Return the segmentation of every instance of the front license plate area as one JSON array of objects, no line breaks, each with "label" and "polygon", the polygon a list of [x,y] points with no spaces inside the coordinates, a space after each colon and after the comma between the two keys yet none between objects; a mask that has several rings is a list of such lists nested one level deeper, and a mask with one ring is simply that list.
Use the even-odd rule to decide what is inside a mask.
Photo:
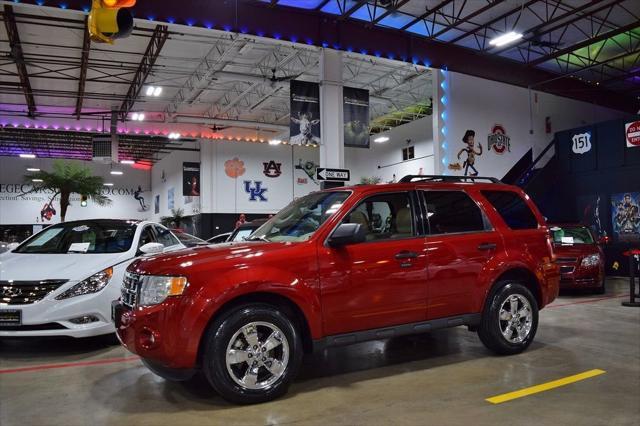
[{"label": "front license plate area", "polygon": [[4,309],[0,311],[0,326],[18,326],[22,325],[22,311],[17,309],[13,309],[9,310]]}]

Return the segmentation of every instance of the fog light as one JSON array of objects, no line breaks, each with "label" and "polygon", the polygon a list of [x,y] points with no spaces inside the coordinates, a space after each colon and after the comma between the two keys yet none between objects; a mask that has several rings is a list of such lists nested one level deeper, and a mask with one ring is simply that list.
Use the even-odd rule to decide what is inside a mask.
[{"label": "fog light", "polygon": [[157,333],[152,330],[147,328],[143,328],[140,334],[139,338],[139,342],[142,347],[146,349],[150,349],[154,348],[157,344],[159,337]]},{"label": "fog light", "polygon": [[78,325],[91,323],[99,321],[99,320],[100,319],[93,315],[87,315],[80,317],[71,319],[68,321],[72,323]]}]

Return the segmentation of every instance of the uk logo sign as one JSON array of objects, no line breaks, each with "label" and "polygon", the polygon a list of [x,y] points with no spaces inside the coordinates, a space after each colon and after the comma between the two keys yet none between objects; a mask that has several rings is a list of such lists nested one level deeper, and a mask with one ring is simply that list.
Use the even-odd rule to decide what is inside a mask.
[{"label": "uk logo sign", "polygon": [[244,181],[244,189],[247,194],[249,194],[249,201],[255,202],[256,201],[267,202],[268,200],[264,194],[269,190],[267,188],[262,186],[262,181],[253,181],[253,187],[252,185],[252,181]]},{"label": "uk logo sign", "polygon": [[572,151],[577,154],[582,154],[586,153],[590,151],[592,146],[590,139],[592,135],[588,132],[584,132],[586,133],[577,134],[572,137]]},{"label": "uk logo sign", "polygon": [[271,178],[275,178],[279,177],[282,173],[281,168],[282,164],[281,163],[277,163],[273,160],[272,160],[268,162],[263,162],[264,170],[263,169],[263,174],[267,177]]}]

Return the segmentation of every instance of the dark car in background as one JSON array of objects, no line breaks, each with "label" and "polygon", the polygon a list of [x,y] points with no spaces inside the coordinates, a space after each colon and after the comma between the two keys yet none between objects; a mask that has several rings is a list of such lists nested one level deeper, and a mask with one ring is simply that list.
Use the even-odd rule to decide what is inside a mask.
[{"label": "dark car in background", "polygon": [[560,289],[589,289],[602,295],[605,291],[604,253],[600,244],[606,243],[607,238],[597,239],[589,227],[578,224],[556,224],[549,225],[554,244],[554,249],[560,269],[561,276]]}]

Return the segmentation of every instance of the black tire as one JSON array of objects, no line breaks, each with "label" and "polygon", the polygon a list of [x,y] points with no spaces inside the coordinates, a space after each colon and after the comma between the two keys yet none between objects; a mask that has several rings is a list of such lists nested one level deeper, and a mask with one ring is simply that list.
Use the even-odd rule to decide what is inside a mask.
[{"label": "black tire", "polygon": [[[250,404],[266,402],[277,398],[286,393],[289,386],[298,373],[302,361],[303,349],[300,333],[295,324],[285,313],[275,306],[255,303],[241,306],[227,313],[213,323],[205,335],[202,367],[204,374],[211,385],[225,400],[239,404]],[[278,379],[261,389],[253,389],[241,386],[230,374],[242,375],[241,368],[246,368],[244,374],[248,374],[251,365],[243,362],[234,365],[231,373],[227,367],[226,356],[231,340],[242,328],[251,323],[266,323],[278,328],[284,335],[288,350],[288,361]],[[262,375],[277,377],[266,368],[266,364],[255,368]],[[241,349],[245,352],[251,351],[243,332],[242,337],[237,337],[233,342],[242,341],[246,342],[248,346]],[[284,343],[280,343],[280,349],[275,347],[274,351],[280,350],[280,357],[284,357]],[[264,330],[257,333],[264,339]],[[254,355],[253,362],[260,357]],[[271,350],[266,354],[274,354]]]},{"label": "black tire", "polygon": [[597,288],[594,290],[594,294],[598,294],[600,295],[605,294],[606,290],[605,280],[603,277],[602,281],[601,286]]},{"label": "black tire", "polygon": [[[535,298],[527,287],[520,283],[511,281],[504,281],[497,284],[495,290],[490,293],[484,308],[478,332],[481,341],[487,348],[499,355],[511,355],[521,353],[530,345],[534,338],[537,330],[538,322],[538,306]],[[530,305],[531,315],[531,326],[529,332],[523,340],[516,343],[509,341],[503,334],[501,327],[505,326],[510,320],[500,321],[500,310],[504,303],[511,303],[506,300],[516,295],[523,296]],[[515,329],[510,329],[512,334],[517,333]]]}]

